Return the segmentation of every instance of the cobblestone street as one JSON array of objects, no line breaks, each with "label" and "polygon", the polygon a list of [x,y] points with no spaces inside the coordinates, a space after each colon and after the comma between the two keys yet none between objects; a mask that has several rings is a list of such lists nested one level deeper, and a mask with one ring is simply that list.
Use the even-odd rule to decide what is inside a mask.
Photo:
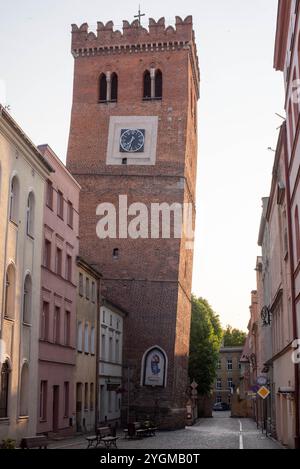
[{"label": "cobblestone street", "polygon": [[[249,419],[231,419],[228,412],[215,413],[213,419],[201,419],[195,426],[185,428],[187,429],[171,432],[159,432],[156,437],[142,439],[140,440],[125,440],[121,433],[118,442],[118,449],[281,449],[282,447],[276,442],[264,436],[257,430],[255,422]],[[49,448],[84,449],[87,445],[84,436],[83,436],[50,444]]]}]

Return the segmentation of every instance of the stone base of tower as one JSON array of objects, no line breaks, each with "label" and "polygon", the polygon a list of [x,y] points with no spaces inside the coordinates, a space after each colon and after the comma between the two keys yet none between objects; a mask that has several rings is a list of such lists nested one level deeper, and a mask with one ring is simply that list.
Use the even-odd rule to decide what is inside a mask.
[{"label": "stone base of tower", "polygon": [[186,408],[175,408],[147,406],[135,406],[131,406],[128,413],[128,407],[123,406],[122,409],[121,419],[123,427],[126,427],[128,420],[129,415],[129,422],[141,422],[149,420],[154,423],[161,430],[176,430],[184,428],[186,425]]}]

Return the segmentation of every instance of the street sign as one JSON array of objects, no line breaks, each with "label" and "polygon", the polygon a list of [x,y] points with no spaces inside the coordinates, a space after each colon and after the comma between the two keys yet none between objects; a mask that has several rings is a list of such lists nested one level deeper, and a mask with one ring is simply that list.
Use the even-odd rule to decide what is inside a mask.
[{"label": "street sign", "polygon": [[270,390],[264,386],[262,386],[257,393],[261,398],[265,400],[270,394]]},{"label": "street sign", "polygon": [[268,380],[267,379],[265,376],[259,376],[257,379],[257,384],[260,386],[266,386]]}]

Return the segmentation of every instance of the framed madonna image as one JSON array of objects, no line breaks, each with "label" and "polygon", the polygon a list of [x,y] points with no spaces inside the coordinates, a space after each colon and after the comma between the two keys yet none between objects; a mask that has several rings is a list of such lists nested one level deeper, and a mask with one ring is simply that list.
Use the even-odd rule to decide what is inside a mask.
[{"label": "framed madonna image", "polygon": [[142,385],[146,386],[165,387],[166,385],[167,359],[165,354],[160,348],[154,347],[145,353],[143,361],[143,381]]}]

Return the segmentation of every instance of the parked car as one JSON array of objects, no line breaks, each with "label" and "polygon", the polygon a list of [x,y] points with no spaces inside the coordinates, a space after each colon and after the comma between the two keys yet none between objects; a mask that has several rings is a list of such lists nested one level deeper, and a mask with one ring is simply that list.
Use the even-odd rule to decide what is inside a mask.
[{"label": "parked car", "polygon": [[213,407],[213,411],[226,411],[230,410],[230,406],[226,403],[223,402],[219,403],[215,403]]}]

